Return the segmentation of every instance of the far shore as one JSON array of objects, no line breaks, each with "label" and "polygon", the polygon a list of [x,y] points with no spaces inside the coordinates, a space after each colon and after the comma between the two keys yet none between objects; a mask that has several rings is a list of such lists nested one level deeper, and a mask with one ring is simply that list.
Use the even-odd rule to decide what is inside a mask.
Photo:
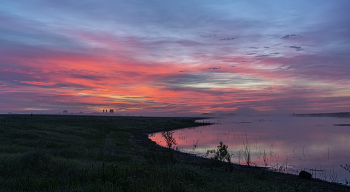
[{"label": "far shore", "polygon": [[294,114],[294,113],[291,115],[298,117],[333,117],[346,118],[350,117],[350,112],[337,112],[335,113],[316,113],[300,114]]}]

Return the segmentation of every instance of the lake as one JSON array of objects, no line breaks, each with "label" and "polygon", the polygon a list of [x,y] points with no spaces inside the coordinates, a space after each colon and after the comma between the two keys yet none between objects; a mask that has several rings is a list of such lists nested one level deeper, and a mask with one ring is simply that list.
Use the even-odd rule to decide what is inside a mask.
[{"label": "lake", "polygon": [[[198,120],[198,122],[211,122],[216,124],[205,126],[175,130],[173,136],[176,140],[176,146],[180,151],[210,158],[212,154],[206,155],[208,150],[216,149],[221,141],[228,146],[228,150],[231,155],[232,162],[245,165],[247,163],[246,156],[251,155],[250,165],[257,166],[266,167],[272,170],[287,173],[298,174],[302,169],[312,173],[313,177],[333,182],[337,182],[346,184],[350,178],[349,172],[340,167],[340,165],[350,164],[350,118],[322,117],[305,117],[283,116],[234,116],[229,118],[225,118]],[[149,135],[149,138],[161,146],[165,146],[165,141],[160,132]],[[345,124],[345,126],[339,126],[339,124]]]}]

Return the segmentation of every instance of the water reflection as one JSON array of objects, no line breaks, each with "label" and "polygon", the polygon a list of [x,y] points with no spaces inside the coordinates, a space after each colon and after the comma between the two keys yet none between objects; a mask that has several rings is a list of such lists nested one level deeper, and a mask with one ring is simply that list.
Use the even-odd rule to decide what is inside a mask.
[{"label": "water reflection", "polygon": [[[258,117],[241,117],[237,116],[229,119],[210,119],[211,122],[215,122],[217,124],[207,126],[177,130],[173,133],[173,137],[177,140],[177,148],[185,152],[205,156],[207,151],[216,148],[220,141],[227,145],[232,158],[232,162],[242,164],[247,164],[244,153],[247,148],[250,150],[251,159],[249,163],[252,165],[268,167],[273,170],[295,174],[302,170],[310,171],[314,177],[329,181],[345,183],[350,176],[348,172],[341,168],[340,165],[350,164],[350,126],[334,126],[334,124],[350,124],[350,119],[346,118],[322,117],[274,117],[270,116]],[[165,146],[164,139],[159,132],[149,137],[160,145]]]}]

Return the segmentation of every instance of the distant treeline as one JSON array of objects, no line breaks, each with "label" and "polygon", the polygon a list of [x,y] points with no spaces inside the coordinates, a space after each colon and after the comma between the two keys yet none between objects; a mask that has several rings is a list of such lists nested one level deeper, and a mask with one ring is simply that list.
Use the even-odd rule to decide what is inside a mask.
[{"label": "distant treeline", "polygon": [[291,114],[294,116],[301,117],[309,116],[310,117],[350,117],[350,112],[340,112],[336,113],[318,113],[302,114],[293,114],[295,113]]}]

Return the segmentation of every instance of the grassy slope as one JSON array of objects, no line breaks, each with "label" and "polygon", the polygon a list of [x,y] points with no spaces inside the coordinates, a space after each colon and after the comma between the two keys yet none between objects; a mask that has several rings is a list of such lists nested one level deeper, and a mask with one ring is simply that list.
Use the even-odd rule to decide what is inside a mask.
[{"label": "grassy slope", "polygon": [[206,165],[195,166],[182,162],[173,163],[166,152],[137,144],[134,140],[134,133],[143,132],[150,132],[160,130],[196,126],[193,118],[162,118],[140,117],[111,117],[89,116],[64,116],[36,115],[32,116],[26,115],[0,115],[0,191],[321,191],[318,186],[306,183],[285,183],[261,174],[249,174],[242,172],[227,172],[221,169],[210,168]]}]

